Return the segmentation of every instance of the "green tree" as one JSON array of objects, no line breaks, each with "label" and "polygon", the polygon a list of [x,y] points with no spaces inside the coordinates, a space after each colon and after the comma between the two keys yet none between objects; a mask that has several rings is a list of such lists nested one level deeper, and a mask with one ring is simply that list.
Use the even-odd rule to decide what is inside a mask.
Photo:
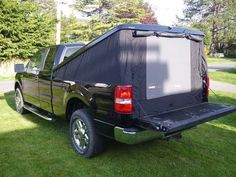
[{"label": "green tree", "polygon": [[145,8],[144,7],[142,1],[133,0],[129,0],[127,1],[122,1],[118,4],[116,5],[115,6],[113,10],[112,8],[111,15],[113,15],[114,21],[118,23],[140,23],[140,20],[144,18],[146,14]]},{"label": "green tree", "polygon": [[79,42],[84,42],[88,41],[89,37],[87,32],[86,34],[87,27],[86,24],[79,22],[77,18],[74,16],[67,17],[63,16],[61,20],[61,43],[69,43],[76,42],[81,41]]},{"label": "green tree", "polygon": [[82,28],[87,35],[85,39],[89,41],[100,35],[115,26],[119,24],[126,23],[147,23],[150,18],[152,23],[158,22],[155,20],[154,13],[148,5],[141,0],[129,0],[125,1],[121,0],[78,0],[74,7],[79,11],[86,16],[91,19],[86,23],[81,24]]},{"label": "green tree", "polygon": [[38,48],[46,46],[53,43],[54,39],[54,27],[55,21],[50,12],[39,4],[34,1],[26,0],[28,1],[12,0],[11,1],[5,0],[1,0],[0,3],[0,49],[0,60],[6,60],[14,58],[18,58],[25,59],[31,57],[38,49]]},{"label": "green tree", "polygon": [[184,21],[190,24],[194,27],[197,27],[204,31],[207,37],[206,44],[210,45],[209,46],[209,54],[213,54],[218,51],[222,52],[226,47],[228,47],[230,42],[235,41],[236,37],[236,10],[235,12],[236,4],[236,0],[185,0],[186,7],[184,11],[184,17],[183,21]]},{"label": "green tree", "polygon": [[157,24],[157,20],[155,16],[155,12],[153,11],[151,7],[148,3],[145,3],[142,5],[144,9],[146,14],[144,18],[139,21],[143,24]]}]

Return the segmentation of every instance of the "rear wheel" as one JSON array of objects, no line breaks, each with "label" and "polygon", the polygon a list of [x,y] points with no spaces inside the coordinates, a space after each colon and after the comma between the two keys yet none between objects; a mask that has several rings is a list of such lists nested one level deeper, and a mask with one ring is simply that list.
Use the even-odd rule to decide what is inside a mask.
[{"label": "rear wheel", "polygon": [[24,102],[22,93],[20,89],[18,88],[16,88],[15,93],[15,101],[16,111],[21,114],[24,114],[26,111],[24,107]]},{"label": "rear wheel", "polygon": [[82,109],[75,111],[72,115],[70,121],[70,135],[73,146],[76,152],[80,154],[81,156],[86,157],[91,157],[99,154],[100,153],[104,150],[104,142],[103,137],[101,137],[98,133],[96,129],[92,118],[89,113],[87,109]]}]

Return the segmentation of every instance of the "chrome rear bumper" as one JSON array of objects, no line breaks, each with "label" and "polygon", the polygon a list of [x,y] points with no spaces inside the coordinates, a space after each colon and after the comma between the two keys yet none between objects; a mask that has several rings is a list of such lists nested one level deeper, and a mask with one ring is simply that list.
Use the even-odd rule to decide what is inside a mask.
[{"label": "chrome rear bumper", "polygon": [[141,130],[137,128],[127,128],[115,127],[114,130],[114,136],[115,140],[126,144],[135,144],[151,140],[159,138],[163,138],[163,134],[159,132],[155,131],[145,130]]}]

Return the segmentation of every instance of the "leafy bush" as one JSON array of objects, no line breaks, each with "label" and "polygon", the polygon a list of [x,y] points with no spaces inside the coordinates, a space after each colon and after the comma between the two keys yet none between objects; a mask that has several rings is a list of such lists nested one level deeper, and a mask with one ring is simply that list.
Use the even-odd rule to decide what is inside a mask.
[{"label": "leafy bush", "polygon": [[224,52],[226,57],[236,57],[236,44],[231,45],[230,47],[225,50],[225,52]]}]

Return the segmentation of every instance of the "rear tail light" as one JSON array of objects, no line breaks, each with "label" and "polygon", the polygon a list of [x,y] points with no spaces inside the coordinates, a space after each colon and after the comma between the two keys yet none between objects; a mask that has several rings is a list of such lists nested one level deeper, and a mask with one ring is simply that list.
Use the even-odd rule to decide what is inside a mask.
[{"label": "rear tail light", "polygon": [[210,86],[210,80],[208,76],[207,75],[206,84],[206,96],[208,97],[209,96]]},{"label": "rear tail light", "polygon": [[116,86],[115,91],[114,104],[114,108],[116,112],[120,113],[129,114],[133,112],[133,99],[132,86],[128,85],[129,86]]}]

